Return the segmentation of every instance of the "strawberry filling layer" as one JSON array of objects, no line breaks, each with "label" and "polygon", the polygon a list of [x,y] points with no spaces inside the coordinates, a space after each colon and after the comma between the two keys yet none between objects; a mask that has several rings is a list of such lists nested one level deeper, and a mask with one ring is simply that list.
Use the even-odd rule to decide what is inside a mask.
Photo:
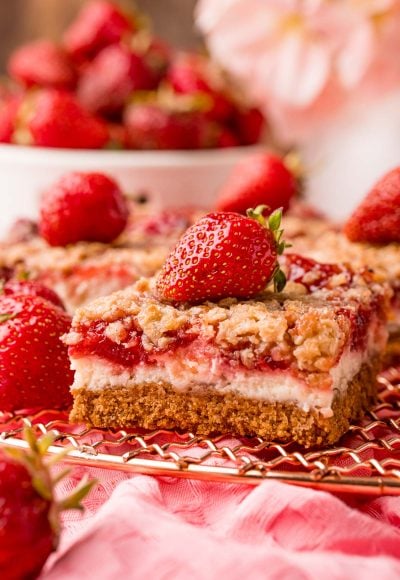
[{"label": "strawberry filling layer", "polygon": [[193,333],[182,331],[168,334],[172,340],[166,349],[162,349],[152,350],[151,353],[144,348],[142,338],[144,333],[135,327],[129,329],[123,342],[117,343],[106,336],[105,332],[107,327],[107,323],[102,321],[97,321],[89,325],[78,327],[77,331],[84,337],[78,344],[70,346],[70,356],[80,358],[80,357],[95,356],[105,359],[113,363],[126,367],[132,367],[140,363],[150,364],[155,355],[159,355],[166,351],[172,352],[189,344],[199,336]]},{"label": "strawberry filling layer", "polygon": [[[107,336],[107,323],[103,321],[95,321],[90,324],[78,326],[73,330],[78,333],[80,340],[69,346],[70,357],[78,358],[95,356],[117,365],[127,368],[131,368],[141,363],[149,365],[155,364],[160,357],[166,355],[173,356],[179,351],[184,351],[195,341],[198,358],[210,356],[210,348],[217,351],[219,360],[230,367],[252,369],[260,371],[291,371],[299,375],[295,358],[291,352],[279,353],[279,345],[270,352],[259,354],[254,351],[250,361],[246,360],[244,365],[241,353],[247,349],[252,349],[251,341],[241,342],[239,348],[229,347],[222,347],[216,344],[210,339],[204,339],[191,327],[183,328],[176,332],[167,333],[168,343],[166,347],[146,349],[144,345],[142,329],[134,326],[127,330],[123,339],[119,342],[113,340]],[[332,362],[332,367],[337,363],[345,349],[351,352],[366,350],[369,334],[368,330],[374,326],[374,310],[369,307],[360,306],[357,310],[344,308],[337,309],[338,316],[346,316],[351,322],[351,330],[349,342]]]}]

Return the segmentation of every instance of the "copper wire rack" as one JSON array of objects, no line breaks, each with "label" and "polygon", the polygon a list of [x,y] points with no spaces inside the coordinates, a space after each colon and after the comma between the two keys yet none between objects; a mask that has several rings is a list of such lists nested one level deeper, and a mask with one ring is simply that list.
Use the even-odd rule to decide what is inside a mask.
[{"label": "copper wire rack", "polygon": [[377,495],[385,493],[400,495],[400,367],[389,367],[378,377],[380,389],[377,405],[369,411],[361,422],[353,424],[337,445],[328,448],[306,450],[295,444],[282,444],[270,442],[259,438],[234,438],[228,435],[205,437],[192,434],[167,431],[121,430],[107,431],[69,423],[67,414],[51,410],[40,411],[34,414],[16,414],[0,413],[0,445],[23,448],[27,446],[21,435],[24,423],[31,425],[39,433],[54,432],[55,442],[49,449],[50,454],[58,453],[67,445],[70,449],[65,458],[66,462],[83,465],[163,476],[175,476],[233,483],[257,484],[266,479],[277,479],[288,483],[336,492],[352,492]]}]

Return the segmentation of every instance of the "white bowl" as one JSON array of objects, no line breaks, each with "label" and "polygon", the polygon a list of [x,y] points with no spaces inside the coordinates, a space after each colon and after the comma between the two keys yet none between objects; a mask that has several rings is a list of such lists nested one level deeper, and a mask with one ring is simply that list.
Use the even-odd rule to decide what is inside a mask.
[{"label": "white bowl", "polygon": [[100,171],[108,174],[117,180],[125,192],[131,195],[144,195],[158,207],[176,207],[194,204],[201,207],[211,207],[216,193],[236,163],[244,157],[260,149],[260,146],[253,146],[214,150],[184,151],[109,151],[67,150],[0,145],[0,237],[16,218],[24,217],[33,219],[37,218],[40,194],[61,176],[72,171]]}]

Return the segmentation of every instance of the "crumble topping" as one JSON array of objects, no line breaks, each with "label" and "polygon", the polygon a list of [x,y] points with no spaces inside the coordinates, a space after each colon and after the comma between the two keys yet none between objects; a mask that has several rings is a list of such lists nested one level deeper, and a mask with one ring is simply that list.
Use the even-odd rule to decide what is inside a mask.
[{"label": "crumble topping", "polygon": [[[333,366],[337,354],[343,350],[349,331],[350,324],[348,319],[340,320],[340,322],[327,312],[319,312],[317,317],[313,311],[304,314],[301,318],[297,319],[294,326],[289,332],[295,346],[293,353],[298,362],[298,366],[300,370],[312,371],[317,370],[323,372],[327,372]],[[346,321],[348,327],[344,329]]]},{"label": "crumble topping", "polygon": [[[120,344],[126,340],[128,336],[128,332],[130,324],[129,318],[121,321],[116,321],[110,324],[106,327],[104,332],[107,338],[116,343],[116,344]],[[74,340],[74,336],[73,334],[72,340]]]},{"label": "crumble topping", "polygon": [[[305,231],[303,235],[297,235],[294,242],[296,253],[323,262],[335,263],[344,262],[351,263],[353,268],[358,268],[367,267],[373,269],[378,278],[392,283],[400,279],[400,244],[396,243],[392,243],[381,246],[373,245],[365,243],[356,243],[350,242],[342,233],[331,230],[327,230],[323,232],[316,232],[312,229]],[[288,233],[285,228],[285,235]]]},{"label": "crumble topping", "polygon": [[137,323],[139,327],[143,332],[143,345],[146,350],[150,350],[155,346],[158,348],[165,348],[172,339],[165,334],[167,333],[174,332],[182,328],[186,323],[186,318],[183,314],[178,312],[172,306],[164,305],[162,306],[155,302],[144,303],[136,318]]},{"label": "crumble topping", "polygon": [[[296,210],[289,209],[289,212],[284,214],[282,224],[285,234],[285,238],[296,239],[299,237],[311,235],[316,238],[328,231],[333,231],[337,229],[337,226],[328,220],[322,217],[318,217],[296,216]],[[296,253],[297,251],[297,244],[296,246]]]},{"label": "crumble topping", "polygon": [[98,320],[108,323],[107,337],[120,344],[129,327],[143,332],[142,343],[146,351],[165,349],[180,329],[198,334],[202,341],[211,340],[221,349],[233,352],[245,366],[250,366],[255,357],[268,355],[274,362],[295,360],[300,371],[326,373],[337,361],[344,349],[351,341],[352,326],[350,318],[342,311],[346,308],[355,315],[360,302],[367,307],[376,295],[384,295],[384,290],[375,284],[371,289],[362,284],[349,288],[337,287],[332,290],[322,289],[311,294],[293,293],[301,284],[288,286],[291,293],[277,294],[266,292],[254,299],[243,301],[232,298],[215,303],[207,302],[200,305],[181,304],[177,305],[160,301],[155,294],[154,280],[142,279],[134,285],[124,290],[96,300],[86,307],[77,310],[74,318],[72,334],[67,335],[66,343],[76,345],[76,333],[81,332],[84,340],[85,327]]},{"label": "crumble topping", "polygon": [[65,247],[52,247],[39,237],[29,241],[12,245],[0,245],[0,266],[11,267],[16,267],[29,272],[35,277],[44,273],[69,275],[78,268],[88,267],[104,268],[126,263],[138,269],[138,275],[153,275],[162,264],[169,249],[160,247],[148,249],[126,248],[115,247],[95,242],[82,242]]}]

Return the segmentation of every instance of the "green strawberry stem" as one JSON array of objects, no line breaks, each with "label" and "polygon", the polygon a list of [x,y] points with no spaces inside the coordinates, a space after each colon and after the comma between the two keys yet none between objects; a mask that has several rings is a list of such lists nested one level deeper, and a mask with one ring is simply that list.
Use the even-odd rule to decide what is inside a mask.
[{"label": "green strawberry stem", "polygon": [[[257,221],[264,227],[272,232],[274,237],[278,256],[282,255],[285,249],[292,246],[286,242],[282,238],[284,231],[281,227],[282,215],[282,208],[276,209],[267,218],[263,214],[270,208],[265,205],[260,205],[253,209],[251,208],[247,210],[247,215],[248,217]],[[284,288],[286,284],[286,278],[285,273],[281,270],[278,261],[277,264],[269,282],[273,281],[274,291],[277,292],[281,292]]]},{"label": "green strawberry stem", "polygon": [[60,533],[60,514],[63,510],[72,509],[83,510],[82,501],[96,483],[96,480],[89,481],[85,476],[68,497],[59,500],[55,500],[55,487],[64,477],[70,473],[71,469],[66,469],[57,475],[53,477],[50,471],[50,467],[63,458],[70,450],[70,448],[64,448],[57,454],[50,458],[44,458],[50,446],[54,443],[56,436],[54,432],[49,432],[43,435],[39,438],[36,438],[31,426],[25,425],[23,432],[24,438],[27,442],[29,446],[28,450],[9,448],[5,450],[10,456],[24,465],[31,475],[32,479],[32,485],[40,496],[51,503],[49,514],[50,523],[57,539]]}]

